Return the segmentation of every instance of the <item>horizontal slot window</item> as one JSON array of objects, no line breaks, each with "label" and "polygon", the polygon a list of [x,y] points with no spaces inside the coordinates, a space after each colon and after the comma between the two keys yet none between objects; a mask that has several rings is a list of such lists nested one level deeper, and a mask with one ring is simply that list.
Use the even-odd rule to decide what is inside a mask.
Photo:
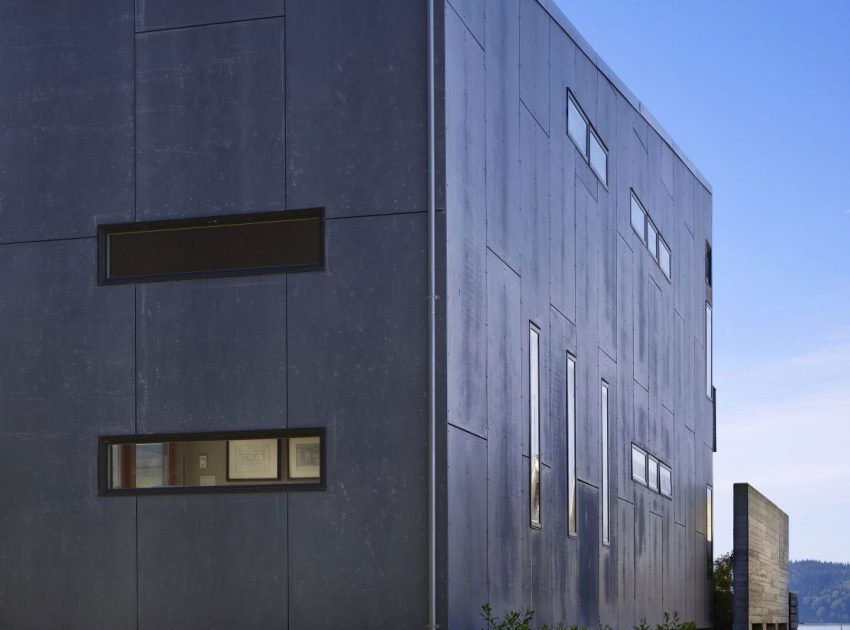
[{"label": "horizontal slot window", "polygon": [[100,226],[98,231],[99,249],[99,279],[101,284],[247,274],[302,271],[321,269],[324,263],[324,230],[322,210],[306,210],[141,223],[135,223]]},{"label": "horizontal slot window", "polygon": [[651,491],[672,499],[672,471],[671,467],[663,463],[656,457],[632,443],[632,480],[646,487]]},{"label": "horizontal slot window", "polygon": [[132,436],[104,437],[100,439],[100,494],[137,494],[183,492],[276,490],[285,489],[315,489],[324,487],[324,449],[323,432],[317,429],[205,434],[178,434],[155,436]]}]

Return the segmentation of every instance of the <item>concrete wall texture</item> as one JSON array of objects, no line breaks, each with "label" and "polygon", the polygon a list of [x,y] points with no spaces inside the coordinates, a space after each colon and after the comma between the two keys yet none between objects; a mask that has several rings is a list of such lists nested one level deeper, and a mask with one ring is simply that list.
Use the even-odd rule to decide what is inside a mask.
[{"label": "concrete wall texture", "polygon": [[[0,627],[24,630],[421,628],[427,620],[428,239],[427,11],[423,0],[45,0],[0,1],[0,477]],[[498,611],[530,605],[541,619],[631,628],[642,615],[654,623],[665,609],[710,626],[704,492],[712,477],[711,401],[704,395],[704,247],[711,238],[711,192],[683,156],[547,0],[437,0],[437,141],[439,313],[438,318],[438,590],[441,627],[477,629],[479,605],[489,600]],[[97,436],[318,426],[327,428],[328,485],[324,492],[98,497]],[[96,229],[99,224],[308,208],[325,207],[327,260],[323,272],[98,286]],[[528,524],[528,321],[541,327],[543,530]],[[576,355],[579,538],[566,537],[565,355]],[[609,149],[609,186],[601,185],[565,134],[566,88],[571,89]],[[667,280],[629,226],[629,189],[635,189],[674,252],[672,281]],[[610,383],[611,545],[601,545],[598,382]],[[674,493],[670,501],[631,482],[628,461],[633,441],[672,465]]]},{"label": "concrete wall texture", "polygon": [[755,624],[762,624],[760,630],[785,630],[789,621],[789,520],[787,515],[768,499],[749,484],[739,483],[734,485],[734,626],[735,630],[751,630]]},{"label": "concrete wall texture", "polygon": [[[446,257],[448,476],[448,627],[477,628],[476,610],[488,600],[497,612],[529,606],[540,621],[631,628],[644,616],[652,625],[673,610],[702,627],[711,625],[709,568],[712,544],[706,541],[706,487],[712,483],[712,401],[705,395],[705,246],[711,239],[711,193],[597,58],[550,3],[533,0],[449,0],[445,9]],[[542,530],[531,529],[529,519],[529,321],[541,330]],[[577,408],[578,538],[567,536],[566,353],[577,357]],[[609,149],[608,186],[600,182],[566,133],[567,89],[573,94]],[[630,189],[637,193],[673,251],[672,279],[668,281],[630,225]],[[673,466],[673,501],[631,481],[630,452],[634,442]],[[601,543],[601,476],[600,381],[609,383],[610,546]]]}]

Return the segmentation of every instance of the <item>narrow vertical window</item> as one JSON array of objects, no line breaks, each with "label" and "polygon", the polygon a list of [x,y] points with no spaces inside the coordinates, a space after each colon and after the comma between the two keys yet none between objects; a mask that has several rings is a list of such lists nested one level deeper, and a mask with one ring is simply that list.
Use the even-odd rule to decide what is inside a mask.
[{"label": "narrow vertical window", "polygon": [[659,491],[658,477],[659,471],[659,467],[658,460],[651,456],[649,456],[647,470],[648,470],[647,479],[647,484],[650,490],[657,492]]},{"label": "narrow vertical window", "polygon": [[712,542],[713,538],[713,490],[711,486],[707,486],[706,503],[706,538],[707,542]]},{"label": "narrow vertical window", "polygon": [[706,303],[705,330],[705,366],[706,394],[709,399],[712,399],[713,379],[713,371],[712,324],[712,309],[710,304]]},{"label": "narrow vertical window", "polygon": [[601,434],[602,462],[601,494],[602,498],[602,541],[603,545],[608,545],[610,541],[609,530],[609,468],[608,445],[609,389],[608,384],[603,381],[601,388]]},{"label": "narrow vertical window", "polygon": [[589,135],[589,161],[592,168],[603,183],[607,186],[607,160],[608,156],[607,151],[595,131],[591,131]]},{"label": "narrow vertical window", "polygon": [[542,528],[541,509],[541,466],[540,443],[540,391],[539,370],[540,364],[539,331],[534,325],[530,324],[530,341],[529,390],[530,453],[530,515],[531,527]]},{"label": "narrow vertical window", "polygon": [[671,278],[671,254],[668,244],[659,236],[659,264],[666,277],[669,279]]},{"label": "narrow vertical window", "polygon": [[712,249],[710,244],[706,241],[705,269],[706,279],[707,286],[712,287]]},{"label": "narrow vertical window", "polygon": [[568,493],[568,535],[574,537],[578,535],[577,528],[577,500],[576,431],[576,362],[573,356],[567,355],[567,439]]},{"label": "narrow vertical window", "polygon": [[644,243],[646,239],[646,213],[642,206],[633,193],[631,194],[631,224],[634,230],[641,239]]},{"label": "narrow vertical window", "polygon": [[658,251],[657,247],[658,233],[657,229],[651,220],[647,220],[647,238],[646,243],[651,255],[654,260],[658,261]]},{"label": "narrow vertical window", "polygon": [[632,445],[632,476],[633,480],[644,485],[647,485],[647,453],[635,445]]},{"label": "narrow vertical window", "polygon": [[664,464],[659,464],[660,484],[660,493],[672,499],[672,469],[668,466]]},{"label": "narrow vertical window", "polygon": [[584,157],[587,155],[588,131],[588,124],[578,106],[575,102],[571,94],[568,94],[567,123],[568,133],[570,137],[579,149]]}]

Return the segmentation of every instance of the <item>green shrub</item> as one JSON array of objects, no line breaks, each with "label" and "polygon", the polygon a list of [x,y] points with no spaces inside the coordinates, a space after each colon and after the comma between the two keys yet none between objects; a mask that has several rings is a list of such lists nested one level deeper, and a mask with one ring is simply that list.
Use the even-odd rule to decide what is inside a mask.
[{"label": "green shrub", "polygon": [[[587,630],[584,626],[572,625],[568,626],[563,622],[558,622],[554,627],[545,622],[542,626],[531,626],[535,616],[535,611],[527,608],[521,611],[509,611],[502,617],[494,616],[492,608],[488,602],[481,606],[479,613],[485,623],[482,630]],[[678,612],[674,612],[672,617],[665,611],[663,624],[657,624],[656,630],[698,630],[695,622],[681,622]],[[652,630],[643,617],[639,625],[635,626],[635,630]],[[599,625],[597,630],[612,630],[609,625]]]},{"label": "green shrub", "polygon": [[522,611],[512,611],[505,614],[504,618],[493,617],[492,609],[489,603],[485,603],[481,608],[480,614],[486,623],[483,630],[533,630],[530,624],[534,617],[534,611],[529,609]]},{"label": "green shrub", "polygon": [[714,620],[714,630],[732,630],[734,597],[733,554],[729,552],[718,557],[714,562],[713,580]]}]

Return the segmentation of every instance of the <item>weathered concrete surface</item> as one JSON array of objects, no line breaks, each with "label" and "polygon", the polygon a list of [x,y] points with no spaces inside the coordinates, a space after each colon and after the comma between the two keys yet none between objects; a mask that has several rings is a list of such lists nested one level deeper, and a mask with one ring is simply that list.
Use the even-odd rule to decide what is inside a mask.
[{"label": "weathered concrete surface", "polygon": [[739,483],[734,485],[734,583],[735,589],[734,612],[734,630],[749,630],[756,624],[776,624],[776,630],[783,630],[782,624],[787,624],[789,615],[788,592],[789,579],[788,564],[789,536],[789,520],[786,514],[749,484]]}]

